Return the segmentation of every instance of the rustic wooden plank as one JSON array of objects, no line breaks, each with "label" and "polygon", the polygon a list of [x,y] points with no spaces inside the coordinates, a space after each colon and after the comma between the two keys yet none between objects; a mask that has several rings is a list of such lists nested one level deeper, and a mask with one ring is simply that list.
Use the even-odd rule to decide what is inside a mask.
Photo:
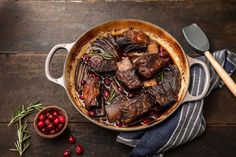
[{"label": "rustic wooden plank", "polygon": [[[9,121],[11,114],[17,109],[18,105],[40,100],[43,103],[47,105],[54,104],[62,107],[69,113],[69,118],[71,122],[76,121],[80,121],[84,122],[87,121],[77,111],[71,103],[68,98],[64,88],[57,85],[48,81],[45,75],[44,66],[46,55],[37,55],[29,54],[27,55],[0,55],[1,60],[0,73],[0,87],[1,91],[0,98],[1,103],[0,108],[1,115],[0,116],[0,122],[5,122]],[[58,55],[52,62],[52,73],[56,76],[61,76],[63,67],[65,55]],[[33,117],[31,117],[29,121],[33,121]]]},{"label": "rustic wooden plank", "polygon": [[[44,139],[38,136],[35,132],[31,122],[29,129],[32,135],[31,140],[31,145],[29,150],[24,155],[24,157],[44,157],[42,156],[49,157],[58,157],[63,156],[63,151],[66,149],[70,149],[74,152],[72,156],[77,156],[74,151],[74,146],[76,145],[69,144],[68,139],[70,132],[77,137],[77,142],[83,145],[85,150],[83,157],[104,157],[104,155],[108,156],[121,157],[126,157],[130,150],[130,148],[115,142],[116,137],[117,133],[102,128],[89,123],[70,123],[69,128],[63,136],[52,140]],[[17,140],[16,139],[16,129],[13,127],[7,127],[7,124],[0,123],[0,138],[6,140],[6,142],[1,142],[0,145],[1,152],[1,156],[15,157],[18,156],[15,152],[10,152],[9,149],[14,147],[13,141]]]},{"label": "rustic wooden plank", "polygon": [[162,27],[175,36],[187,52],[192,52],[188,47],[185,42],[182,35],[181,28],[194,22],[198,23],[207,33],[211,42],[212,50],[216,50],[224,48],[228,48],[234,50],[236,49],[235,43],[236,39],[236,1],[227,1],[227,4],[223,1],[162,1],[141,3],[131,2],[122,2],[110,3],[98,2],[90,3],[92,2],[75,3],[59,2],[21,1],[10,1],[4,0],[0,2],[0,52],[16,52],[16,51],[21,53],[30,52],[47,53],[53,45],[60,43],[71,42],[73,41],[84,32],[96,24],[110,20],[124,18],[135,18],[149,21]]},{"label": "rustic wooden plank", "polygon": [[[37,136],[35,132],[32,127],[32,124],[30,124],[30,131],[32,134],[30,150],[26,152],[24,156],[27,157],[40,157],[45,156],[49,157],[62,156],[63,150],[68,148],[73,150],[74,146],[68,143],[67,140],[70,131],[77,137],[77,141],[83,145],[85,149],[85,153],[82,157],[102,157],[106,156],[121,157],[127,157],[132,148],[123,145],[115,142],[117,132],[106,130],[92,124],[86,123],[70,123],[69,126],[70,130],[68,129],[66,133],[61,137],[57,139],[51,140],[42,139],[41,137]],[[209,156],[220,157],[220,156],[229,157],[236,156],[235,147],[236,133],[235,135],[236,127],[234,126],[221,126],[223,127],[211,126],[213,127],[208,127],[206,132],[204,135],[188,144],[186,144],[169,152],[167,152],[166,156],[171,157],[190,156],[194,157],[205,156]],[[6,142],[0,142],[1,156],[13,157],[17,156],[15,152],[10,152],[9,149],[13,147],[13,142],[16,138],[16,131],[14,127],[7,127],[7,124],[0,123],[0,139],[5,139]],[[74,153],[72,156],[76,156]]]},{"label": "rustic wooden plank", "polygon": [[[46,54],[0,54],[0,61],[1,64],[0,69],[0,87],[1,91],[0,98],[1,105],[0,106],[0,122],[8,122],[12,113],[16,110],[17,106],[24,103],[39,100],[46,104],[55,104],[60,106],[64,108],[69,113],[69,117],[71,122],[87,122],[76,110],[70,102],[66,94],[65,90],[61,87],[55,84],[48,81],[44,73],[44,65],[46,57]],[[206,99],[205,104],[205,113],[207,120],[209,124],[217,123],[221,124],[230,123],[236,123],[236,114],[234,113],[236,109],[235,99],[225,86],[223,89],[220,89],[214,92]],[[52,73],[55,77],[60,76],[64,62],[65,54],[58,54],[52,61]],[[236,74],[234,74],[232,79],[236,80]],[[33,117],[31,117],[30,120],[31,122]]]}]

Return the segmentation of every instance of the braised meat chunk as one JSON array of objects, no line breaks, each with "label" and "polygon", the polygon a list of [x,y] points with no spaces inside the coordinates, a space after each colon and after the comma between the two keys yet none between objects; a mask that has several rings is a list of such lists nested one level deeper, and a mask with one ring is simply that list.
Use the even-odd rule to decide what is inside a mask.
[{"label": "braised meat chunk", "polygon": [[82,94],[86,109],[90,109],[94,107],[98,107],[99,106],[98,97],[100,94],[100,87],[99,83],[95,77],[88,77],[88,79],[87,79],[85,84],[83,86],[82,90]]},{"label": "braised meat chunk", "polygon": [[140,31],[138,31],[134,29],[130,29],[126,31],[121,35],[116,37],[116,40],[117,44],[121,50],[125,53],[133,51],[142,51],[146,50],[147,46],[149,43],[149,37],[144,33]]},{"label": "braised meat chunk", "polygon": [[95,55],[91,57],[89,62],[89,66],[95,71],[101,73],[103,73],[115,71],[117,70],[117,64],[115,60],[111,59],[105,59],[101,56],[99,55]]},{"label": "braised meat chunk", "polygon": [[133,89],[140,88],[142,85],[142,83],[136,74],[132,64],[131,63],[128,57],[124,57],[120,62],[117,62],[118,71],[116,71],[116,76],[117,80],[118,80],[127,87],[129,88],[127,89]]},{"label": "braised meat chunk", "polygon": [[147,87],[147,90],[152,97],[156,102],[158,104],[162,106],[163,107],[167,107],[177,101],[178,97],[178,93],[180,88],[180,75],[177,66],[173,65],[170,65],[162,71],[159,82],[153,86]]},{"label": "braised meat chunk", "polygon": [[136,59],[135,64],[138,69],[138,73],[143,77],[145,78],[149,78],[156,74],[157,72],[167,65],[169,61],[169,57],[163,58],[160,57],[159,54],[150,54],[142,56],[137,60]]},{"label": "braised meat chunk", "polygon": [[123,98],[122,98],[119,100],[110,105],[108,105],[105,107],[107,115],[109,122],[113,122],[118,120],[122,121],[123,124],[128,124],[136,120],[142,116],[144,114],[150,111],[151,111],[152,107],[151,97],[146,93],[141,93],[143,94],[139,95],[132,99],[126,100]]}]

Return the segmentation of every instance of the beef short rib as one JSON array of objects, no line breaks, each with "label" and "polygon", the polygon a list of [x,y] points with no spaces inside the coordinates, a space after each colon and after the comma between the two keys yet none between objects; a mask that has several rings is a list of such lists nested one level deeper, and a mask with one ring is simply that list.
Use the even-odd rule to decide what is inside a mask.
[{"label": "beef short rib", "polygon": [[163,70],[161,76],[163,80],[162,80],[153,86],[152,87],[148,87],[146,88],[148,92],[156,103],[163,107],[167,107],[171,104],[172,104],[178,100],[178,95],[180,87],[180,74],[178,69],[176,65],[169,65],[168,67]]},{"label": "beef short rib", "polygon": [[128,124],[135,121],[136,120],[146,113],[152,110],[152,103],[151,98],[148,93],[141,93],[143,94],[139,95],[132,99],[127,100],[123,98],[121,98],[112,104],[110,105],[106,105],[105,107],[107,115],[109,122],[113,122],[119,120],[124,124]]},{"label": "beef short rib", "polygon": [[123,84],[129,89],[136,89],[141,87],[142,85],[142,83],[136,74],[132,64],[131,63],[128,57],[123,57],[121,61],[119,62],[117,62],[118,71],[116,71],[116,76],[117,80],[121,82]]}]

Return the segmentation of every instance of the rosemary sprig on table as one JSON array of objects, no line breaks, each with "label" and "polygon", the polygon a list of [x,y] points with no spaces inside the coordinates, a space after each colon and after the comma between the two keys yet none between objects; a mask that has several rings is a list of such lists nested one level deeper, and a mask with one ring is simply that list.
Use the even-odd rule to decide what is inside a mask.
[{"label": "rosemary sprig on table", "polygon": [[30,104],[26,107],[23,105],[14,113],[11,119],[11,120],[8,125],[9,126],[13,123],[14,123],[20,120],[21,119],[22,119],[26,116],[31,113],[35,110],[39,110],[43,108],[41,103],[37,102],[34,103],[34,102]]},{"label": "rosemary sprig on table", "polygon": [[20,119],[17,124],[17,134],[18,140],[14,143],[16,148],[14,149],[9,149],[12,151],[16,151],[18,152],[21,157],[25,151],[30,145],[30,137],[31,137],[30,133],[27,129],[28,125],[26,121],[23,124],[21,121],[21,119]]},{"label": "rosemary sprig on table", "polygon": [[17,151],[21,157],[23,154],[30,145],[30,139],[31,135],[29,131],[27,129],[28,125],[26,120],[24,123],[22,121],[24,117],[32,113],[33,111],[42,109],[43,107],[43,105],[41,103],[37,102],[34,103],[34,102],[25,107],[24,105],[20,106],[20,108],[15,112],[11,118],[11,120],[8,126],[14,123],[16,123],[17,127],[17,136],[18,138],[16,142],[14,143],[16,148],[14,149],[9,149],[12,151]]}]

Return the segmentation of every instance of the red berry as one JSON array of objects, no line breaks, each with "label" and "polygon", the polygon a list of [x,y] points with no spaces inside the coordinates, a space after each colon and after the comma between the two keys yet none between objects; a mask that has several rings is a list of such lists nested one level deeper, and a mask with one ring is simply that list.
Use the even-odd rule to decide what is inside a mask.
[{"label": "red berry", "polygon": [[50,135],[52,135],[56,133],[56,131],[54,129],[50,131]]},{"label": "red berry", "polygon": [[117,88],[118,92],[123,93],[123,88],[119,87]]},{"label": "red berry", "polygon": [[47,119],[43,122],[48,126],[50,124],[51,124],[50,120],[48,119]]},{"label": "red berry", "polygon": [[129,93],[128,96],[128,98],[131,98],[129,99],[134,98],[135,95],[133,93]]},{"label": "red berry", "polygon": [[70,136],[68,140],[70,144],[71,143],[72,144],[76,142],[76,138],[74,136]]},{"label": "red berry", "polygon": [[42,128],[41,131],[42,133],[47,134],[47,132],[46,128]]},{"label": "red berry", "polygon": [[104,80],[104,84],[108,86],[110,85],[110,79],[109,78],[105,78]]},{"label": "red berry", "polygon": [[75,151],[78,155],[82,155],[84,151],[83,147],[79,144],[75,147]]},{"label": "red berry", "polygon": [[65,151],[64,149],[63,157],[70,157],[71,153],[67,148]]},{"label": "red berry", "polygon": [[97,76],[93,73],[90,73],[89,76],[94,78],[95,77]]},{"label": "red berry", "polygon": [[87,83],[85,82],[87,81],[83,80],[81,81],[81,85],[83,85]]},{"label": "red berry", "polygon": [[40,122],[41,121],[44,121],[45,119],[45,115],[41,114],[39,117]]},{"label": "red berry", "polygon": [[116,121],[116,126],[121,127],[122,127],[122,122],[118,121]]},{"label": "red berry", "polygon": [[53,129],[54,125],[51,123],[46,127],[49,129]]},{"label": "red berry", "polygon": [[99,81],[102,79],[100,77],[96,75],[96,80]]},{"label": "red berry", "polygon": [[83,95],[80,95],[79,97],[82,101],[84,97],[83,96]]},{"label": "red berry", "polygon": [[89,111],[88,113],[90,117],[95,117],[95,112],[93,111]]},{"label": "red berry", "polygon": [[143,124],[147,124],[151,122],[151,119],[147,118],[143,119],[142,122]]},{"label": "red berry", "polygon": [[57,125],[60,123],[59,119],[57,118],[54,119],[54,124]]},{"label": "red berry", "polygon": [[60,122],[61,123],[65,123],[65,117],[61,115],[59,116],[58,117],[58,118]]},{"label": "red berry", "polygon": [[63,127],[64,125],[63,124],[59,124],[57,127],[58,130],[60,131]]},{"label": "red berry", "polygon": [[110,94],[108,90],[105,90],[104,93],[104,97],[107,98],[108,98]]},{"label": "red berry", "polygon": [[45,124],[41,121],[39,121],[37,125],[39,127],[37,128],[42,128],[44,125]]},{"label": "red berry", "polygon": [[47,118],[50,114],[49,111],[48,113],[46,113]]},{"label": "red berry", "polygon": [[59,113],[56,111],[54,111],[53,114],[54,117],[58,117]]},{"label": "red berry", "polygon": [[47,116],[50,120],[54,120],[54,118],[52,114],[50,114]]}]

